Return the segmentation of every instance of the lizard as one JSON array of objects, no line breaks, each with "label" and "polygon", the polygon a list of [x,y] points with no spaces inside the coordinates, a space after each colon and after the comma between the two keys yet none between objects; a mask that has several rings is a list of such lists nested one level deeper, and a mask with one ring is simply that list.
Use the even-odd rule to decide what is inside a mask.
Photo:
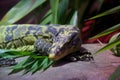
[{"label": "lizard", "polygon": [[[52,25],[44,25],[26,24],[13,24],[11,25],[4,25],[0,26],[0,49],[9,49],[14,50],[14,49],[18,51],[35,51],[39,54],[40,53],[42,55],[46,55],[51,59],[55,61],[56,61],[70,54],[72,54],[72,56],[74,56],[73,54],[78,51],[85,53],[86,53],[86,50],[80,51],[81,47],[80,31],[78,27],[71,25],[60,25],[56,24]],[[13,65],[15,61],[14,59],[12,60],[7,59],[8,63],[9,61],[13,61],[12,63]],[[1,58],[1,60],[0,61],[3,62],[6,60]],[[3,64],[1,63],[0,63],[1,65]]]}]

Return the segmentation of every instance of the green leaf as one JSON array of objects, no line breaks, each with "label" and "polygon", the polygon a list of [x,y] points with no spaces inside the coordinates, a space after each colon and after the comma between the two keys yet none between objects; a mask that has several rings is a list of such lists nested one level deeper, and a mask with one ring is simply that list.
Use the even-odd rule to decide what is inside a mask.
[{"label": "green leaf", "polygon": [[36,59],[43,59],[49,56],[42,56],[36,55],[32,55],[30,56]]},{"label": "green leaf", "polygon": [[76,0],[76,4],[74,5],[77,5],[78,15],[77,27],[82,28],[83,24],[83,17],[87,8],[89,3],[90,3],[90,0]]},{"label": "green leaf", "polygon": [[33,74],[39,70],[44,71],[50,67],[53,63],[55,61],[50,60],[47,56],[46,58],[42,59],[42,62],[39,62],[37,67],[35,67],[37,68],[32,70],[32,74]]},{"label": "green leaf", "polygon": [[72,18],[75,11],[74,9],[69,9],[71,10],[67,10],[65,14],[63,14],[59,22],[59,23],[64,24],[70,24],[70,22]]},{"label": "green leaf", "polygon": [[48,59],[48,61],[47,65],[45,64],[43,68],[42,67],[43,71],[47,70],[50,66],[53,66],[51,65],[55,62],[53,61]]},{"label": "green leaf", "polygon": [[26,59],[22,61],[21,62],[11,68],[11,69],[15,69],[23,67],[23,66],[28,59]]},{"label": "green leaf", "polygon": [[16,65],[11,68],[13,69],[9,74],[9,75],[12,74],[19,72],[28,68],[29,69],[28,67],[31,67],[29,66],[33,64],[35,60],[31,57],[29,57],[27,58]]},{"label": "green leaf", "polygon": [[37,69],[38,69],[38,65],[39,61],[38,59],[33,65],[30,70],[32,73]]},{"label": "green leaf", "polygon": [[75,10],[74,14],[73,14],[71,19],[70,20],[70,24],[73,25],[77,26],[77,16],[78,12],[76,11]]},{"label": "green leaf", "polygon": [[37,67],[33,69],[31,69],[32,74],[36,73],[37,71],[41,69],[42,65],[43,64],[45,64],[43,62],[45,58],[43,59],[44,58],[38,60],[38,62]]},{"label": "green leaf", "polygon": [[60,0],[58,7],[58,22],[60,25],[63,20],[65,18],[63,16],[67,10],[69,6],[69,0]]},{"label": "green leaf", "polygon": [[45,15],[40,22],[40,24],[46,24],[50,23],[52,19],[52,14],[50,9]]},{"label": "green leaf", "polygon": [[113,14],[119,12],[120,12],[120,6],[116,6],[118,7],[115,7],[111,9],[97,15],[88,19],[88,20],[93,19],[94,19],[108,15]]},{"label": "green leaf", "polygon": [[110,49],[114,47],[119,44],[120,44],[120,38],[116,40],[110,43],[109,43],[105,46],[97,51],[95,51],[97,52],[93,54],[96,54],[103,51]]},{"label": "green leaf", "polygon": [[[120,44],[117,45],[110,50],[113,52],[115,56],[120,56]],[[110,43],[120,38],[120,33],[118,33],[114,35],[110,38],[109,43]]]},{"label": "green leaf", "polygon": [[41,69],[44,71],[48,68],[46,67],[50,67],[48,66],[52,63],[50,62],[54,62],[48,58],[47,58],[45,59],[44,60],[44,64],[43,64]]},{"label": "green leaf", "polygon": [[16,65],[12,67],[12,71],[8,74],[10,75],[21,71],[25,68],[23,66],[28,59],[27,59],[25,60],[24,60]]},{"label": "green leaf", "polygon": [[27,72],[32,72],[32,74],[33,74],[38,71],[40,70],[43,71],[44,69],[44,71],[50,67],[54,61],[51,60],[47,57],[43,57],[42,56],[40,57],[35,58],[37,57],[34,58],[33,55],[30,55],[29,57],[16,65],[11,68],[13,69],[9,74],[9,75],[12,74],[19,72],[23,70],[24,70],[23,75],[29,73]]},{"label": "green leaf", "polygon": [[31,71],[32,66],[38,61],[36,59],[32,59],[32,61],[28,63],[27,62],[24,66],[23,64],[24,68],[23,76],[25,74],[26,74]]},{"label": "green leaf", "polygon": [[19,72],[23,70],[25,68],[21,67],[19,68],[17,68],[11,71],[8,75],[14,74]]},{"label": "green leaf", "polygon": [[27,67],[30,63],[31,65],[31,61],[32,63],[35,59],[31,57],[31,54],[26,60],[24,64],[22,65],[25,67]]},{"label": "green leaf", "polygon": [[120,65],[114,72],[113,74],[112,72],[112,74],[109,78],[108,80],[117,80],[118,77],[120,77]]},{"label": "green leaf", "polygon": [[120,29],[120,24],[116,24],[118,25],[113,25],[115,26],[108,28],[110,29],[105,30],[97,35],[91,38],[97,38],[103,36],[104,36],[113,32],[119,29]]},{"label": "green leaf", "polygon": [[27,56],[32,54],[32,52],[19,51],[13,50],[0,49],[0,57],[4,58],[8,58],[19,57]]},{"label": "green leaf", "polygon": [[[30,61],[31,60],[26,59],[25,62],[21,62],[17,64],[17,65],[12,68],[13,70],[8,74],[11,75],[9,74],[14,74],[19,72],[23,70],[24,70],[24,73],[22,74],[27,74],[25,73],[29,72],[29,70],[35,61],[35,60]],[[29,62],[30,63],[26,63],[28,60]]]},{"label": "green leaf", "polygon": [[[24,70],[24,73],[22,74],[27,74],[28,72],[32,72],[32,74],[39,70],[44,70],[48,68],[49,68],[50,64],[49,62],[53,60],[51,60],[47,57],[49,56],[44,56],[36,55],[36,53],[34,52],[29,53],[31,54],[27,54],[27,56],[30,56],[24,60],[11,68],[13,69],[9,74],[9,75],[12,74],[19,72],[23,70]],[[4,56],[5,57],[9,55],[15,55],[17,57],[20,55],[24,56],[23,55],[23,53],[19,54],[21,52],[17,51],[5,50],[1,50],[2,56],[0,55],[2,58]],[[24,55],[26,55],[25,53]]]},{"label": "green leaf", "polygon": [[11,7],[13,8],[9,10],[7,14],[3,17],[0,23],[0,25],[5,24],[11,24],[16,22],[25,16],[33,10],[45,2],[47,0],[21,0],[20,2],[13,7]]},{"label": "green leaf", "polygon": [[58,23],[58,12],[59,0],[50,0],[50,4],[52,13],[52,23],[54,24]]}]

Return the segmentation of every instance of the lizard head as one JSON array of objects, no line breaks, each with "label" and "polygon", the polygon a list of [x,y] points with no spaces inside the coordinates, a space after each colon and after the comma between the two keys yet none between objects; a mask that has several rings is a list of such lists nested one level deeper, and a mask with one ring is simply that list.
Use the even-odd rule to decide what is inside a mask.
[{"label": "lizard head", "polygon": [[50,51],[49,58],[53,60],[58,60],[71,53],[76,51],[80,49],[81,43],[79,30],[77,29],[76,31],[75,29],[73,30],[73,29],[66,32],[63,33],[65,34],[61,34],[61,33],[55,38],[53,42],[54,42]]}]

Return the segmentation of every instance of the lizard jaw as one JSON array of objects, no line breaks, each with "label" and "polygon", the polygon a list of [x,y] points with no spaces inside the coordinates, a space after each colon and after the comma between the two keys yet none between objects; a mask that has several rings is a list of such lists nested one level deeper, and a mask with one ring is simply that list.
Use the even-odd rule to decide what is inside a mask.
[{"label": "lizard jaw", "polygon": [[55,54],[49,54],[49,59],[54,59],[55,58]]}]

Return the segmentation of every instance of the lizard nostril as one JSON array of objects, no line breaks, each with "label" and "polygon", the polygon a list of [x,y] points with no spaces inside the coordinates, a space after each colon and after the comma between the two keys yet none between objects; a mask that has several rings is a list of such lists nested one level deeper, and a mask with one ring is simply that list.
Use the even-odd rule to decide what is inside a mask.
[{"label": "lizard nostril", "polygon": [[58,54],[60,50],[60,47],[57,47],[55,51],[56,54]]}]

